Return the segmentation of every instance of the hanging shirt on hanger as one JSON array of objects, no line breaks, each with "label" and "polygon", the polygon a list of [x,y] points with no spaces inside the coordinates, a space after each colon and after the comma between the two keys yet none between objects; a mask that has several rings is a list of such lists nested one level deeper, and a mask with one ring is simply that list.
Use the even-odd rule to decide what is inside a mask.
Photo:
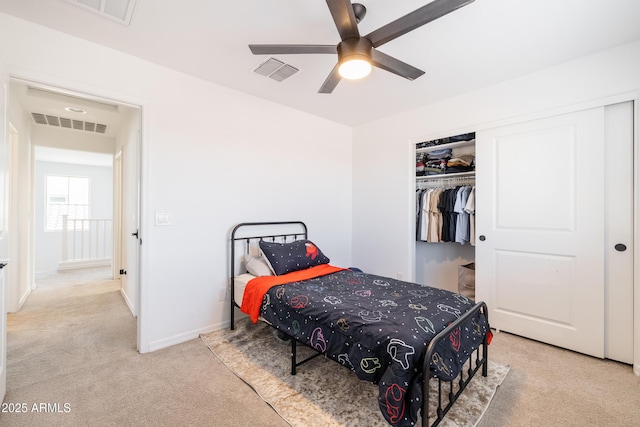
[{"label": "hanging shirt on hanger", "polygon": [[469,221],[470,217],[469,213],[465,211],[465,209],[471,189],[469,186],[465,186],[458,189],[454,210],[457,214],[456,225],[455,242],[462,244],[468,243],[470,239],[470,228]]},{"label": "hanging shirt on hanger", "polygon": [[475,246],[475,193],[477,187],[473,186],[470,192],[464,209],[469,215],[469,227],[470,231],[469,242],[470,244]]},{"label": "hanging shirt on hanger", "polygon": [[437,188],[433,190],[430,200],[429,213],[430,217],[429,228],[429,242],[441,242],[442,215],[438,207],[441,196],[443,189]]},{"label": "hanging shirt on hanger", "polygon": [[420,215],[421,215],[421,228],[420,241],[428,241],[429,222],[430,218],[429,213],[429,204],[430,196],[432,191],[428,189],[423,192],[422,198]]}]

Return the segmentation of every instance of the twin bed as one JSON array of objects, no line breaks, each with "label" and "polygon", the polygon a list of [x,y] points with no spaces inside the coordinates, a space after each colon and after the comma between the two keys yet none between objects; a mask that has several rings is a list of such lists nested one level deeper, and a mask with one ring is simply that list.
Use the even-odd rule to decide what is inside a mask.
[{"label": "twin bed", "polygon": [[[437,426],[478,370],[487,377],[487,348],[490,337],[486,305],[481,302],[476,304],[464,296],[440,289],[366,273],[358,269],[336,267],[308,237],[307,227],[303,222],[258,222],[238,224],[231,233],[230,263],[231,299],[230,328],[234,328],[236,306],[249,315],[252,322],[263,321],[274,327],[279,335],[291,343],[291,374],[295,375],[297,367],[320,355],[329,357],[355,373],[358,378],[378,384],[378,401],[382,415],[393,426],[414,426],[421,416],[423,426]],[[316,350],[318,354],[301,361],[297,360],[296,346],[299,342]],[[437,381],[435,396],[429,396],[430,381]],[[429,405],[435,405],[430,418]]]}]

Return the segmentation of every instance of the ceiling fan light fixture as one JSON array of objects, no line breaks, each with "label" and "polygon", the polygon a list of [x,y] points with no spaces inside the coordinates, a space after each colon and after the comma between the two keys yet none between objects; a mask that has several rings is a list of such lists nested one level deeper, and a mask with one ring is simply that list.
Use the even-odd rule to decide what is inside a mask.
[{"label": "ceiling fan light fixture", "polygon": [[371,53],[373,48],[370,42],[364,38],[352,38],[342,41],[337,47],[339,62],[338,73],[343,78],[353,80],[364,78],[370,74],[372,68]]},{"label": "ceiling fan light fixture", "polygon": [[372,66],[369,60],[366,56],[358,55],[354,55],[344,59],[341,63],[338,70],[341,77],[346,79],[355,80],[363,78],[369,75],[372,69]]}]

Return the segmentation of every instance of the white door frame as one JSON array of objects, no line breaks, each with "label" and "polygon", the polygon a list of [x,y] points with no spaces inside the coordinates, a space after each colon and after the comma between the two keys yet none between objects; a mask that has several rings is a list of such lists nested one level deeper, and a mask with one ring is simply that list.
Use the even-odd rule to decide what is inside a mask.
[{"label": "white door frame", "polygon": [[[640,124],[640,96],[636,93],[634,97],[628,100],[634,101],[634,109],[633,116],[634,128],[633,143],[634,157],[633,176],[634,212],[633,216],[634,220],[634,266],[640,266],[640,226],[640,132],[638,128]],[[640,376],[640,268],[634,268],[634,359],[633,367],[635,375]]]},{"label": "white door frame", "polygon": [[6,298],[6,303],[5,307],[7,312],[11,313],[19,311],[21,304],[19,292],[19,285],[20,273],[24,264],[19,258],[19,254],[20,248],[19,244],[14,244],[15,236],[19,236],[19,226],[15,223],[19,214],[18,209],[20,196],[17,190],[17,184],[18,178],[17,173],[19,161],[17,154],[19,140],[19,136],[18,132],[9,120],[7,124],[8,128],[7,160],[8,172],[7,217],[8,237],[8,258],[13,260],[11,268],[7,269],[5,274]]},{"label": "white door frame", "polygon": [[[6,245],[6,233],[4,229],[6,222],[4,213],[7,213],[5,192],[6,190],[6,157],[8,153],[7,147],[9,130],[8,98],[9,94],[9,75],[3,63],[0,63],[0,174],[4,175],[0,179],[1,186],[0,191],[0,245]],[[4,271],[0,271],[0,403],[3,402],[6,393],[7,377],[7,329],[6,331],[7,318],[5,306],[6,295],[4,277]],[[8,253],[9,248],[2,247],[2,254]]]}]

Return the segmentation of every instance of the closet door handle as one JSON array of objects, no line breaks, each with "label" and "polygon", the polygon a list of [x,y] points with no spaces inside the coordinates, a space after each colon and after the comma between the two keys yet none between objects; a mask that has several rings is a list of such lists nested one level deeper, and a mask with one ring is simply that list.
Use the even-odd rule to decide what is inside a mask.
[{"label": "closet door handle", "polygon": [[483,235],[480,235],[479,238],[480,241],[485,241],[486,239],[487,238]]},{"label": "closet door handle", "polygon": [[614,247],[617,251],[622,252],[626,251],[627,248],[626,245],[622,244],[623,243],[619,243],[614,246]]}]

